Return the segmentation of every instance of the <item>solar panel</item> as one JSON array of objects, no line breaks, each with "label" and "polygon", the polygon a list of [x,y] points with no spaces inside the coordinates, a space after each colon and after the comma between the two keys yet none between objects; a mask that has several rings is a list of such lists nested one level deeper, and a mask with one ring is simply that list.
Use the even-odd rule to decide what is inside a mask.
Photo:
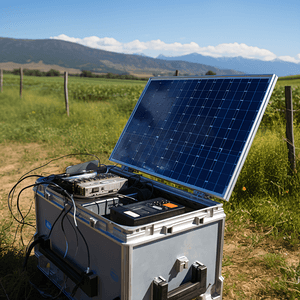
[{"label": "solar panel", "polygon": [[255,75],[253,76],[208,76],[187,78],[181,77],[153,78],[149,80],[132,113],[111,155],[110,160],[123,165],[219,198],[228,200],[234,187],[236,180],[244,162],[278,77],[274,75]]}]

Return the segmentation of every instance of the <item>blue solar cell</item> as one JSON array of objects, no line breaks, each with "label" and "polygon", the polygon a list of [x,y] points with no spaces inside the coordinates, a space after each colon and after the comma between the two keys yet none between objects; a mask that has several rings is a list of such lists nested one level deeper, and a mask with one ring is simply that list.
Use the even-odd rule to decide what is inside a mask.
[{"label": "blue solar cell", "polygon": [[256,131],[265,108],[277,79],[275,75],[264,75],[260,76],[207,77],[191,78],[154,78],[150,79],[112,153],[110,160],[124,165],[186,186],[228,200],[239,172],[245,159],[245,156],[254,136],[251,132]]}]

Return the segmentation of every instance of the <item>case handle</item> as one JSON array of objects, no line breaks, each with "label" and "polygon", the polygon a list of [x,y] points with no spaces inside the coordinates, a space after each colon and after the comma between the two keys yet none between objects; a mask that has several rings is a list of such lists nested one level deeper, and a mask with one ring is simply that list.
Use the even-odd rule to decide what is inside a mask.
[{"label": "case handle", "polygon": [[39,251],[65,274],[75,283],[80,287],[85,294],[90,297],[98,296],[98,276],[92,272],[87,273],[83,271],[79,272],[71,266],[63,259],[59,256],[53,251],[51,250],[50,245],[50,239],[44,240],[42,237],[42,241],[40,244]]},{"label": "case handle", "polygon": [[168,284],[165,279],[161,277],[155,278],[153,282],[153,300],[190,300],[206,292],[207,271],[207,267],[199,262],[195,262],[192,266],[192,277],[191,281],[184,284],[178,287],[173,290],[168,292]]}]

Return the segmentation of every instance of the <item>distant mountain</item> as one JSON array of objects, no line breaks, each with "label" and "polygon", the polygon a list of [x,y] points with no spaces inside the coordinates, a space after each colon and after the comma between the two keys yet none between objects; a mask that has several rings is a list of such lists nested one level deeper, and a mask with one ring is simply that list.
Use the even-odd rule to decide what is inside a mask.
[{"label": "distant mountain", "polygon": [[202,75],[210,70],[219,75],[226,75],[238,74],[241,73],[233,70],[224,70],[207,65],[183,61],[173,61],[161,59],[157,59],[145,56],[137,55],[132,55],[117,53],[91,48],[74,43],[52,39],[36,40],[22,39],[0,38],[0,63],[14,63],[31,65],[31,63],[36,66],[36,63],[47,65],[54,65],[65,68],[70,68],[78,70],[86,70],[103,73],[129,74],[150,75],[173,75],[175,70],[179,70],[179,75]]},{"label": "distant mountain", "polygon": [[210,65],[218,68],[233,69],[244,73],[251,74],[275,74],[278,76],[282,76],[295,75],[300,74],[300,63],[293,63],[284,61],[277,59],[270,61],[265,61],[254,59],[248,59],[241,57],[225,57],[215,58],[208,56],[204,56],[197,53],[187,55],[172,57],[168,57],[160,54],[157,58],[167,60],[174,61],[172,60],[178,61],[179,60],[183,61]]}]

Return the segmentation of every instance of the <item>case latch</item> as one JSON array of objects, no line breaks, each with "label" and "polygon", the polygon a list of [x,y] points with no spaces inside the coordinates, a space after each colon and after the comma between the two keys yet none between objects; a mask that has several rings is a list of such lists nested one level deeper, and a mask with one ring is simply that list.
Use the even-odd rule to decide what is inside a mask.
[{"label": "case latch", "polygon": [[176,271],[178,272],[182,272],[184,268],[185,269],[188,269],[188,263],[189,261],[187,257],[185,256],[181,256],[183,257],[177,258],[176,263]]},{"label": "case latch", "polygon": [[135,171],[133,168],[129,168],[128,166],[123,166],[120,168],[124,171],[132,173]]},{"label": "case latch", "polygon": [[204,199],[211,199],[211,196],[203,192],[201,192],[197,190],[193,190],[193,196],[194,194],[197,198]]}]

